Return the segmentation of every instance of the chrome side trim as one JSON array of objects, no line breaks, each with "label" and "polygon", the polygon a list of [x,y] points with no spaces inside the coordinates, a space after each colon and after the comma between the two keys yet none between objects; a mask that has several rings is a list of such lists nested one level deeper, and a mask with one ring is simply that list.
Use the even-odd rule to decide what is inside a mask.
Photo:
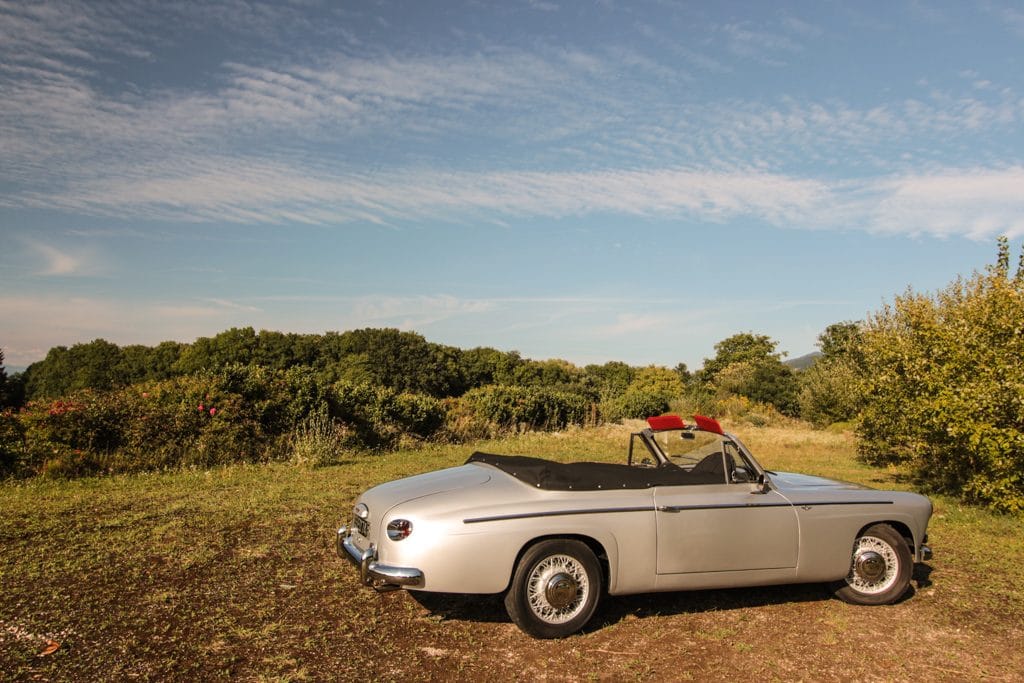
[{"label": "chrome side trim", "polygon": [[699,510],[724,509],[739,509],[758,508],[781,507],[793,507],[789,502],[778,502],[776,503],[749,503],[727,504],[686,505],[674,506],[658,506],[657,510],[661,512],[675,512]]},{"label": "chrome side trim", "polygon": [[397,567],[380,564],[377,560],[377,552],[374,545],[370,544],[366,550],[361,550],[352,542],[350,531],[347,526],[343,526],[338,529],[336,536],[336,550],[338,555],[348,560],[359,569],[361,582],[378,590],[387,590],[401,587],[418,588],[424,586],[424,576],[422,571],[415,568]]},{"label": "chrome side trim", "polygon": [[715,504],[683,506],[656,506],[579,509],[556,511],[532,512],[463,519],[463,524],[471,524],[496,521],[562,516],[632,512],[650,512],[654,511],[669,512],[674,512],[717,509],[739,509],[765,507],[793,507],[798,506],[805,507],[855,505],[893,505],[894,501],[812,501],[812,502],[790,504],[789,502],[765,503]]},{"label": "chrome side trim", "polygon": [[793,506],[805,506],[809,507],[826,506],[861,505],[892,505],[896,503],[891,500],[865,500],[863,501],[830,501],[794,502]]},{"label": "chrome side trim", "polygon": [[655,506],[602,508],[555,511],[521,513],[464,519],[463,524],[469,524],[496,521],[561,516],[634,512],[651,512],[655,510]]}]

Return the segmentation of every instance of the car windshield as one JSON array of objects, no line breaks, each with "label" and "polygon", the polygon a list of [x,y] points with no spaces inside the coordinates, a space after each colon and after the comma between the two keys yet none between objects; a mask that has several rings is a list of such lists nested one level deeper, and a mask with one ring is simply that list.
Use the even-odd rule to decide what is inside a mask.
[{"label": "car windshield", "polygon": [[665,431],[654,433],[656,442],[669,461],[684,468],[695,464],[709,454],[722,452],[722,437],[716,434],[699,431],[695,432]]}]

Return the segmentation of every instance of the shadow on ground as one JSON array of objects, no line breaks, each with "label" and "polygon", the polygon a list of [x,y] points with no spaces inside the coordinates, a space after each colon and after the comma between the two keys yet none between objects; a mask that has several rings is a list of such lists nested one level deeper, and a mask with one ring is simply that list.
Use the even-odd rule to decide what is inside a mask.
[{"label": "shadow on ground", "polygon": [[[798,602],[813,602],[831,599],[827,587],[820,584],[793,585],[716,590],[658,593],[624,596],[604,596],[594,618],[583,632],[590,632],[621,621],[628,616],[642,618],[657,616],[728,610]],[[506,623],[510,621],[506,613],[501,595],[469,595],[410,591],[409,595],[424,608],[443,620],[463,620],[488,623]]]}]

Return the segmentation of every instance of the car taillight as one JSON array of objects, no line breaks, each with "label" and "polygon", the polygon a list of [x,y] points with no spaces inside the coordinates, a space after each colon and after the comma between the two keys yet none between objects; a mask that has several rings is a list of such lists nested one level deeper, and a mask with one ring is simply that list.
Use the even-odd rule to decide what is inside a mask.
[{"label": "car taillight", "polygon": [[410,521],[403,519],[396,519],[388,523],[387,528],[387,534],[389,538],[394,541],[400,541],[412,534],[413,526]]}]

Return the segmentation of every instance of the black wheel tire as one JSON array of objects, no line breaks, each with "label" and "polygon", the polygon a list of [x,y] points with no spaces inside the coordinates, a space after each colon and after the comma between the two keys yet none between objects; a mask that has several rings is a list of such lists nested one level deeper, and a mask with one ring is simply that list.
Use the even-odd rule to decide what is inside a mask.
[{"label": "black wheel tire", "polygon": [[521,630],[536,638],[546,639],[566,637],[580,630],[591,618],[599,602],[602,575],[598,560],[589,547],[580,541],[564,539],[554,539],[539,542],[528,549],[519,561],[504,601],[508,615]]},{"label": "black wheel tire", "polygon": [[844,579],[832,585],[834,594],[844,602],[860,605],[881,605],[896,602],[907,591],[913,571],[913,559],[906,541],[897,531],[887,524],[876,524],[865,530],[856,540],[853,547],[850,571]]}]

